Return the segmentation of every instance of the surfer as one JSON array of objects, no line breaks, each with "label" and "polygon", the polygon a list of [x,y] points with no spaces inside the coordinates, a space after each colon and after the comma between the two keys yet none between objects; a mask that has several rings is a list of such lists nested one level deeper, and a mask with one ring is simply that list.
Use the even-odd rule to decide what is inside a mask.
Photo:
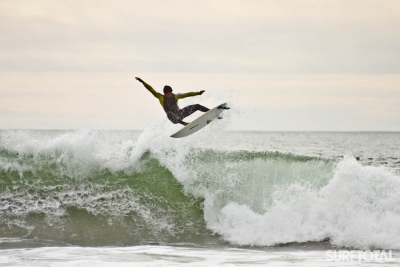
[{"label": "surfer", "polygon": [[198,104],[192,105],[187,106],[181,109],[179,109],[177,102],[180,99],[193,96],[202,95],[205,91],[203,90],[199,92],[190,92],[182,94],[172,94],[173,91],[171,87],[166,84],[163,89],[164,95],[157,92],[148,84],[138,77],[135,77],[138,81],[142,83],[159,101],[165,112],[169,120],[175,124],[179,123],[186,126],[188,123],[181,120],[198,110],[204,112],[210,111],[209,109],[203,106]]}]

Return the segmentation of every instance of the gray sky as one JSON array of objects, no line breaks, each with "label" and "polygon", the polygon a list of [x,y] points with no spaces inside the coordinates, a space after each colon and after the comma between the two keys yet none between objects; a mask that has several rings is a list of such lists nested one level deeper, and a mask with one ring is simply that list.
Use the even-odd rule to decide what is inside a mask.
[{"label": "gray sky", "polygon": [[232,130],[273,130],[400,131],[400,1],[340,0],[219,0],[111,1],[99,0],[63,1],[41,0],[1,0],[0,8],[0,128],[59,129],[87,128],[124,129],[144,129],[154,121],[166,117],[158,102],[134,77],[138,75],[160,92],[165,84],[171,85],[175,92],[207,90],[204,95],[179,101],[180,107],[197,102],[212,107],[227,100],[232,108],[229,115]]}]

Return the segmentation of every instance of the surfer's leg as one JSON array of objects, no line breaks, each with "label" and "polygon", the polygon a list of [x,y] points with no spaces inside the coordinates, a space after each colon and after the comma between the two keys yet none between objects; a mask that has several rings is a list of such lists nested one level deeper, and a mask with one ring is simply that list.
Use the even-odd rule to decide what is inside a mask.
[{"label": "surfer's leg", "polygon": [[182,118],[184,118],[194,113],[194,112],[199,110],[200,111],[205,112],[209,111],[209,109],[201,105],[197,104],[193,105],[191,105],[184,108],[180,110],[181,119]]},{"label": "surfer's leg", "polygon": [[182,117],[175,114],[171,112],[167,112],[167,116],[170,121],[175,124],[179,123],[185,126],[189,123],[187,123],[182,121]]}]

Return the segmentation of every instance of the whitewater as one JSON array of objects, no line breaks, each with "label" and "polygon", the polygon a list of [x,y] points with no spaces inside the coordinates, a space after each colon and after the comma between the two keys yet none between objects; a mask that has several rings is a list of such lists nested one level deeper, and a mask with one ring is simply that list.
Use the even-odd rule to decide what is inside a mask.
[{"label": "whitewater", "polygon": [[326,262],[326,250],[392,250],[396,260],[400,245],[400,133],[249,132],[228,132],[223,130],[230,121],[213,124],[196,134],[184,139],[171,139],[168,135],[178,128],[162,118],[144,131],[116,131],[82,130],[60,131],[0,130],[0,263],[4,266],[87,266],[94,263],[100,266],[127,265],[135,261],[139,266],[180,265],[200,266],[275,263],[285,266],[295,263],[300,266],[323,266]]}]

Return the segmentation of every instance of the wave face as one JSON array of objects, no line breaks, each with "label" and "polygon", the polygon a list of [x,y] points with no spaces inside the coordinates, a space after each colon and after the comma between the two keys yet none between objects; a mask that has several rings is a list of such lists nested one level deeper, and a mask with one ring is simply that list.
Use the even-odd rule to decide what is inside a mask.
[{"label": "wave face", "polygon": [[139,134],[128,132],[78,131],[59,132],[53,131],[2,131],[0,137],[0,238],[25,238],[79,245],[130,245],[150,243],[179,243],[212,244],[228,242],[232,245],[245,246],[271,246],[296,242],[304,242],[329,240],[332,245],[365,249],[400,249],[400,182],[399,175],[384,167],[364,166],[351,157],[346,157],[340,161],[278,152],[246,150],[235,151],[198,148],[196,143],[200,135],[173,141],[155,126]]}]

